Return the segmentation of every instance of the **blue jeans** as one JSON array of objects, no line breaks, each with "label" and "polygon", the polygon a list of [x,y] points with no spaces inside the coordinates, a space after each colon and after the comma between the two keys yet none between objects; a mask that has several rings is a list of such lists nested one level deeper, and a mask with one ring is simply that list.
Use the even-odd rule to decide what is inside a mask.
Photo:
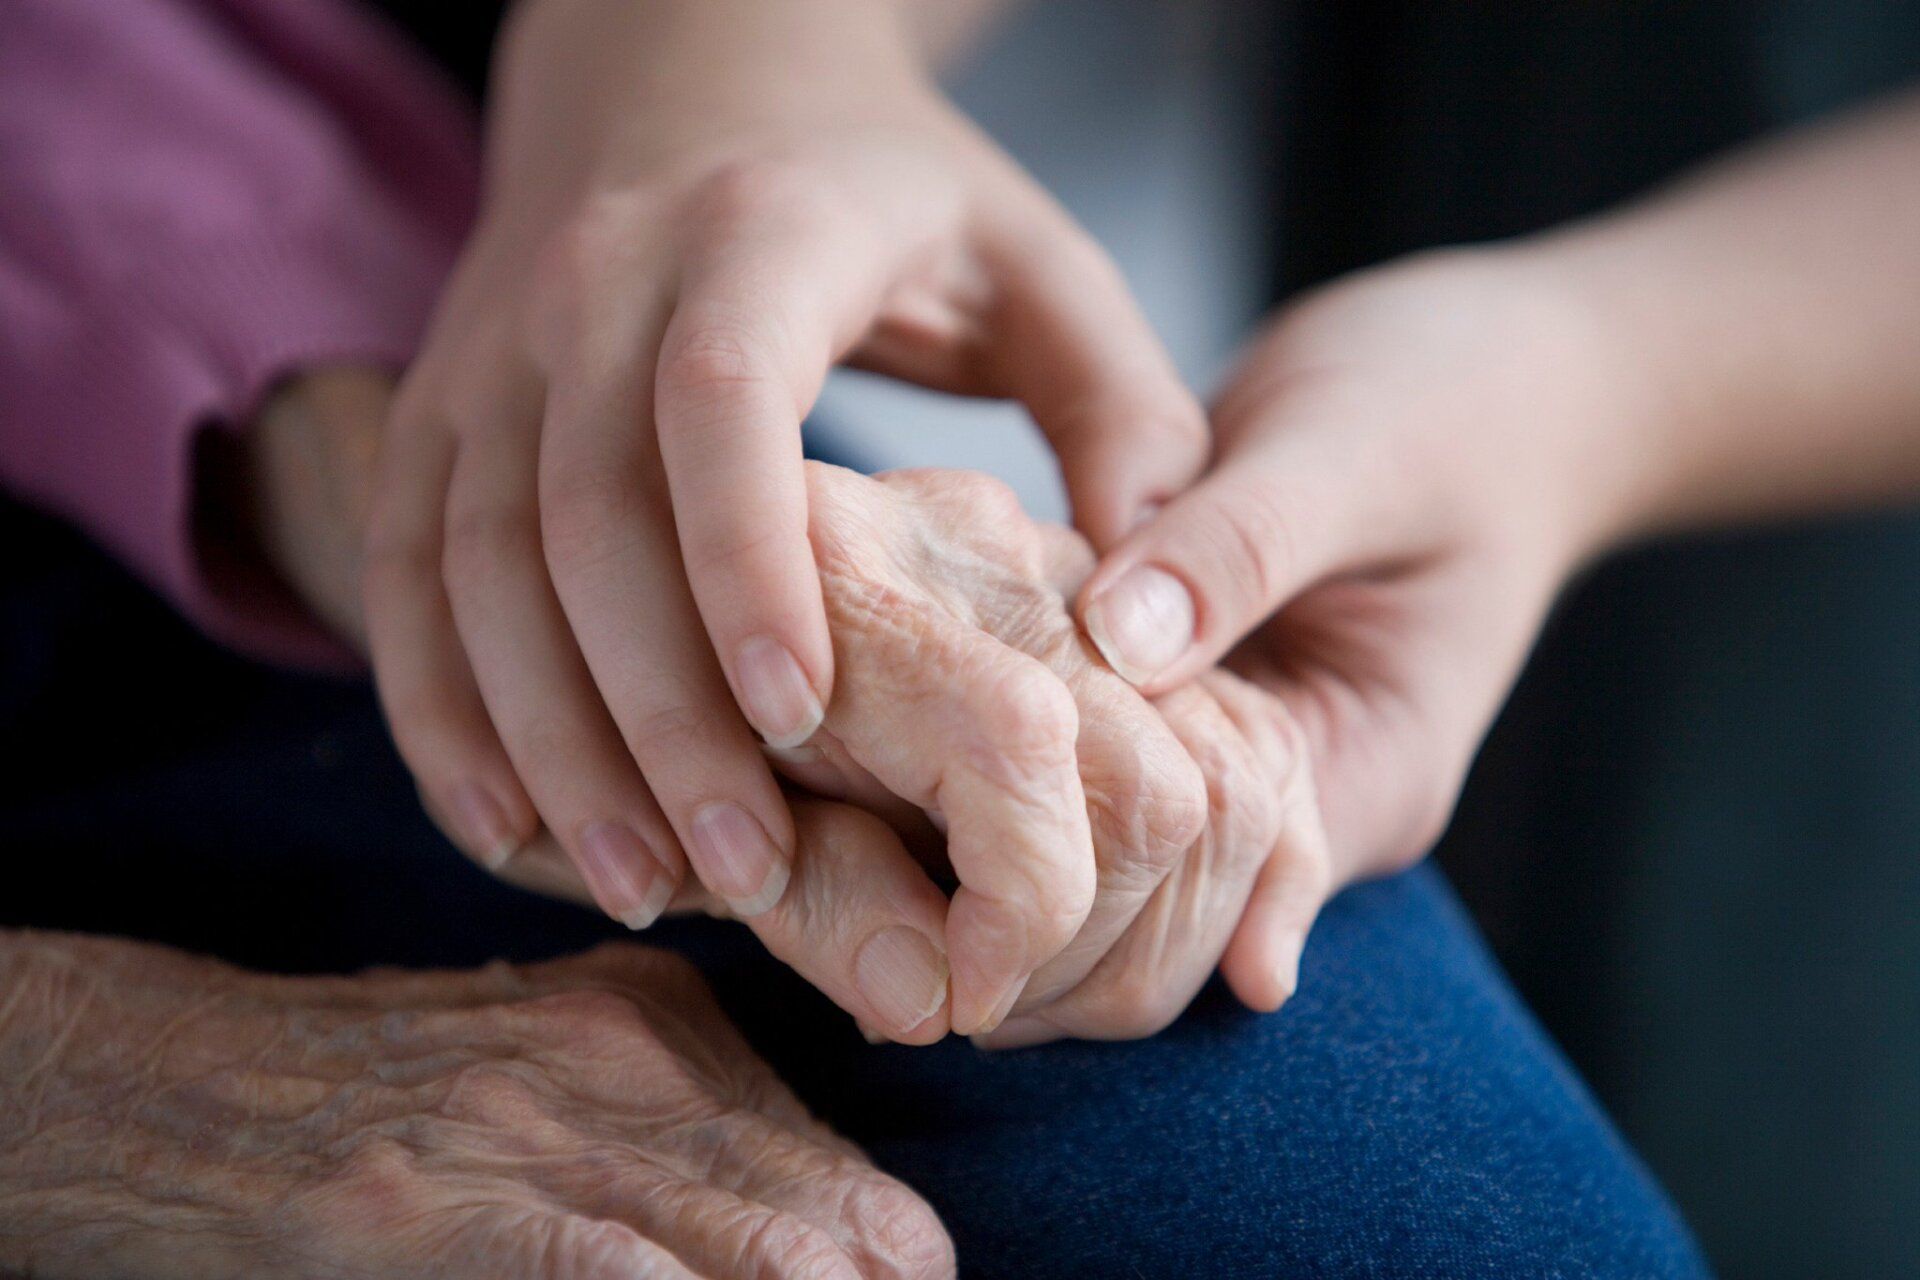
[{"label": "blue jeans", "polygon": [[[1696,1277],[1706,1270],[1677,1215],[1508,988],[1440,876],[1426,869],[1341,894],[1315,928],[1297,999],[1276,1017],[1251,1016],[1213,988],[1167,1033],[1142,1043],[1068,1044],[990,1056],[956,1040],[930,1049],[876,1048],[733,925],[691,920],[661,927],[657,940],[691,953],[756,1046],[817,1112],[929,1198],[950,1226],[968,1277]],[[92,553],[40,521],[0,509],[0,543],[31,552],[0,586],[0,740],[9,744],[0,797],[10,868],[0,921],[152,937],[268,968],[296,971],[381,963],[458,964],[555,954],[619,933],[586,913],[509,891],[476,871],[427,826],[365,687],[265,673],[202,645]]]}]

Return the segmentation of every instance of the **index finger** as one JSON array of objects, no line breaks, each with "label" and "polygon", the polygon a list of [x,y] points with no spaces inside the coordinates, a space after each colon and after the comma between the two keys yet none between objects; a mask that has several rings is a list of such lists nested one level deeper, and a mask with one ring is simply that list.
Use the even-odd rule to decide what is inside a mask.
[{"label": "index finger", "polygon": [[832,220],[736,203],[721,205],[707,240],[689,252],[675,308],[661,343],[654,392],[656,422],[684,563],[697,606],[742,712],[769,745],[796,746],[816,730],[833,684],[833,656],[808,528],[800,428],[832,364],[869,324],[879,300],[883,265],[868,245]]}]

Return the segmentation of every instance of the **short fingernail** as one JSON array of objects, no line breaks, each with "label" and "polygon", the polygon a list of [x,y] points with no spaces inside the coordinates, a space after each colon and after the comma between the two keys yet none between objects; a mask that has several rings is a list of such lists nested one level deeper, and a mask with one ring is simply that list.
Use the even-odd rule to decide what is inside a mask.
[{"label": "short fingernail", "polygon": [[789,878],[789,866],[759,822],[736,804],[717,802],[703,806],[692,818],[689,853],[698,874],[707,887],[722,896],[735,914],[746,919],[763,913],[774,906],[784,894]]},{"label": "short fingernail", "polygon": [[603,821],[590,824],[580,833],[579,846],[583,874],[596,900],[609,915],[637,931],[650,925],[663,913],[674,892],[673,877],[632,830],[615,822]]},{"label": "short fingernail", "polygon": [[1179,658],[1194,643],[1195,613],[1192,597],[1182,581],[1158,568],[1142,564],[1130,570],[1091,603],[1086,614],[1088,634],[1112,667],[1131,683],[1140,684],[1152,679]]},{"label": "short fingernail", "polygon": [[747,718],[769,746],[780,748],[796,747],[812,736],[823,720],[823,708],[801,665],[785,647],[767,637],[756,637],[743,643],[737,651],[735,670]]},{"label": "short fingernail", "polygon": [[497,871],[517,852],[523,843],[513,829],[503,806],[484,788],[475,782],[461,785],[450,799],[448,808],[459,831],[460,838],[488,870]]},{"label": "short fingernail", "polygon": [[876,1018],[889,1028],[901,1033],[909,1031],[937,1012],[947,997],[948,967],[945,956],[925,934],[906,926],[893,926],[878,932],[863,945],[854,961],[854,982]]}]

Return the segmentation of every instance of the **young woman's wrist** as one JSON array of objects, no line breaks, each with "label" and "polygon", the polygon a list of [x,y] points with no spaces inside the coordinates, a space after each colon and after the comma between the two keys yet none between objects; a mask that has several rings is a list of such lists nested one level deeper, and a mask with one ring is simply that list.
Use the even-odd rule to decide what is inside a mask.
[{"label": "young woman's wrist", "polygon": [[1697,384],[1700,371],[1647,348],[1646,335],[1638,330],[1621,277],[1636,270],[1633,253],[1615,250],[1604,229],[1582,227],[1498,247],[1522,286],[1541,302],[1535,313],[1550,318],[1557,332],[1551,347],[1564,370],[1557,402],[1543,406],[1536,427],[1550,436],[1546,449],[1552,460],[1542,478],[1547,499],[1557,507],[1570,568],[1686,520],[1681,498],[1688,466],[1684,421],[1708,392]]}]

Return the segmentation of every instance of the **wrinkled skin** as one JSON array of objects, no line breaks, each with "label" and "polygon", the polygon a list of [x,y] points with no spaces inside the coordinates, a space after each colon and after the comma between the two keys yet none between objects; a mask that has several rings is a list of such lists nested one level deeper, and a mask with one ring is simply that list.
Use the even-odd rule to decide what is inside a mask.
[{"label": "wrinkled skin", "polygon": [[0,934],[0,1272],[40,1277],[273,1278],[574,1280],[952,1277],[952,1249],[931,1209],[814,1120],[737,1036],[688,964],[664,952],[618,945],[548,964],[441,973],[378,972],[342,979],[271,979],[155,947],[67,935]]},{"label": "wrinkled skin", "polygon": [[[813,532],[842,678],[822,731],[802,751],[779,754],[783,773],[812,793],[886,818],[886,826],[839,804],[800,803],[801,855],[786,896],[750,923],[768,945],[877,1034],[923,1044],[953,1029],[1005,1047],[1068,1035],[1114,1039],[1152,1034],[1178,1015],[1225,954],[1227,979],[1252,1007],[1275,1009],[1293,990],[1299,948],[1332,879],[1306,758],[1296,726],[1275,697],[1223,670],[1151,703],[1108,668],[1074,624],[1067,603],[1092,563],[1091,549],[1072,532],[1030,520],[1005,485],[972,472],[912,471],[869,477],[815,463],[810,468]],[[912,1021],[866,998],[857,960],[865,940],[904,922],[951,957],[953,1002]],[[535,847],[506,870],[563,893],[567,868],[555,849]],[[959,882],[950,906],[908,850]],[[724,907],[686,894],[681,906]]]},{"label": "wrinkled skin", "polygon": [[[1150,703],[1107,667],[1067,611],[1093,556],[1076,533],[1030,520],[1004,485],[974,473],[923,470],[870,478],[822,464],[808,464],[810,528],[841,675],[822,730],[801,750],[775,754],[787,782],[814,795],[793,804],[800,854],[781,898],[748,921],[762,941],[877,1035],[912,1044],[989,1031],[1011,1013],[1025,1024],[994,1044],[1046,1037],[1148,1035],[1176,1015],[1218,961],[1248,1004],[1273,1009],[1291,992],[1298,952],[1313,914],[1332,885],[1305,751],[1293,720],[1277,698],[1223,671]],[[368,463],[390,391],[377,379],[337,373],[309,378],[274,405],[254,437],[258,518],[270,557],[317,612],[353,636],[357,565],[338,529],[364,518]],[[591,902],[569,859],[544,835],[492,871],[525,888]],[[674,906],[726,914],[728,908],[689,882]],[[955,909],[920,863],[958,878]],[[866,954],[873,940],[895,928],[894,945]]]}]

